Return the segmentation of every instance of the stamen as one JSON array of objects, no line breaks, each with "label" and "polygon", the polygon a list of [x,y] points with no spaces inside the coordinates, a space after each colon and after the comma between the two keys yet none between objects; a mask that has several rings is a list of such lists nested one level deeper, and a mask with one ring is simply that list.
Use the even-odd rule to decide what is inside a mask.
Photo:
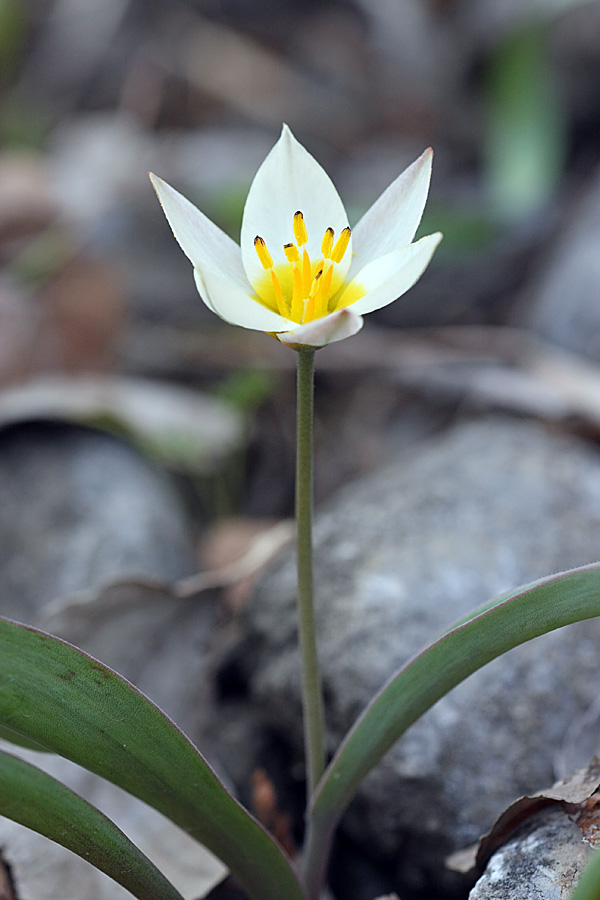
[{"label": "stamen", "polygon": [[322,242],[321,251],[325,259],[330,258],[332,250],[334,238],[334,230],[330,227],[328,227],[325,232]]},{"label": "stamen", "polygon": [[298,248],[294,243],[288,243],[282,246],[286,257],[289,262],[296,263],[299,261],[300,257],[299,253]]},{"label": "stamen", "polygon": [[312,281],[311,261],[305,248],[303,251],[302,268],[302,276],[303,296],[307,297],[309,295]]},{"label": "stamen", "polygon": [[334,269],[333,263],[329,263],[323,277],[320,282],[317,300],[316,315],[319,317],[326,315],[329,311],[328,307],[331,291],[332,278]]},{"label": "stamen", "polygon": [[318,290],[320,280],[323,273],[323,265],[321,264],[315,273],[315,275],[311,286],[310,295],[308,296],[312,297],[316,294],[317,288]]},{"label": "stamen", "polygon": [[320,284],[323,271],[323,265],[321,264],[316,272],[312,282],[310,292],[308,298],[305,302],[304,314],[302,318],[302,323],[313,320],[316,316],[317,301],[316,299]]},{"label": "stamen", "polygon": [[342,231],[331,253],[331,258],[333,262],[340,263],[345,253],[349,243],[351,234],[350,228],[346,226]]},{"label": "stamen", "polygon": [[258,257],[264,269],[271,269],[273,266],[273,260],[266,246],[266,244],[263,238],[257,235],[254,240],[254,247]]},{"label": "stamen", "polygon": [[292,298],[290,317],[293,321],[299,321],[303,310],[302,293],[302,276],[298,266],[293,266],[293,273]]},{"label": "stamen", "polygon": [[271,277],[273,289],[278,308],[279,314],[287,318],[289,314],[288,306],[282,291],[281,286],[275,273],[271,268]]},{"label": "stamen", "polygon": [[303,215],[301,211],[297,211],[294,215],[293,220],[293,227],[295,239],[299,247],[307,243],[308,237]]},{"label": "stamen", "polygon": [[[327,315],[332,309],[331,292],[335,265],[341,262],[348,248],[351,236],[350,227],[343,228],[336,242],[334,228],[326,227],[321,244],[322,259],[312,261],[307,249],[308,235],[303,213],[298,210],[293,217],[293,230],[295,242],[291,241],[282,245],[286,262],[276,266],[263,238],[258,234],[254,240],[255,251],[263,268],[270,271],[272,294],[269,302],[272,309],[275,305],[280,315],[302,324],[313,321]],[[284,279],[281,283],[278,274]],[[281,285],[285,284],[285,293]]]},{"label": "stamen", "polygon": [[326,282],[326,277],[320,277],[324,274],[322,270],[321,271],[315,293],[315,317],[319,318],[326,313],[326,306],[328,295],[325,294]]}]

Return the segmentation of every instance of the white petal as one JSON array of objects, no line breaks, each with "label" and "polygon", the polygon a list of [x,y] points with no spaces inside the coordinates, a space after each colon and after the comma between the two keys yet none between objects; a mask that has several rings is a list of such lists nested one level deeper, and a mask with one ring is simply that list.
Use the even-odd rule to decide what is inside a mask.
[{"label": "white petal", "polygon": [[[288,127],[284,125],[279,139],[260,167],[250,187],[243,215],[240,244],[243,264],[251,284],[256,285],[265,272],[254,250],[254,238],[258,235],[263,238],[275,263],[284,262],[283,244],[294,241],[293,216],[299,209],[303,214],[308,233],[306,248],[313,261],[321,258],[321,244],[326,228],[333,227],[336,239],[349,222],[341,200],[330,178],[319,164],[294,137]],[[345,277],[352,258],[352,249],[350,245],[338,270]]]},{"label": "white petal", "polygon": [[179,244],[196,269],[203,271],[207,269],[219,271],[241,286],[247,283],[241,260],[240,249],[230,237],[211,221],[181,194],[161,179],[150,173],[150,178],[166,217]]},{"label": "white petal", "polygon": [[[357,283],[367,293],[347,308],[360,315],[366,314],[389,304],[400,297],[413,286],[425,270],[442,238],[441,233],[435,233],[372,262],[362,269],[347,286],[346,291],[355,292]],[[339,303],[344,304],[344,294],[342,294]]]},{"label": "white petal", "polygon": [[194,273],[197,288],[203,300],[208,307],[221,318],[232,324],[250,329],[268,332],[275,332],[289,329],[295,323],[269,310],[251,296],[250,284],[245,291],[236,285],[227,278],[213,271],[206,269],[202,272],[195,268]]},{"label": "white petal", "polygon": [[421,219],[428,194],[433,156],[433,151],[429,148],[395,180],[381,195],[359,221],[353,231],[354,247],[354,258],[352,266],[352,275],[373,260],[409,244],[413,239]]},{"label": "white petal", "polygon": [[277,334],[278,339],[284,343],[292,345],[296,344],[314,347],[322,347],[326,345],[353,336],[363,327],[363,320],[360,315],[356,315],[353,308],[346,308],[333,313],[327,316],[304,325],[297,326],[294,330]]}]

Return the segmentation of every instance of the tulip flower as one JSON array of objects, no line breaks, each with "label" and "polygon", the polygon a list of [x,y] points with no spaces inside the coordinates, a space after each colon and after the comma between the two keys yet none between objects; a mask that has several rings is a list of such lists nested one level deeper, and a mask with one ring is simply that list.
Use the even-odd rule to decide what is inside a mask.
[{"label": "tulip flower", "polygon": [[429,148],[387,188],[351,231],[341,198],[326,172],[284,125],[279,139],[262,164],[251,185],[243,213],[240,247],[169,184],[151,174],[151,180],[176,238],[193,265],[197,288],[205,304],[225,321],[238,326],[267,332],[294,349],[321,347],[357,333],[363,325],[362,315],[386,306],[408,291],[424,272],[442,236],[438,232],[413,242],[427,198],[433,153]]}]

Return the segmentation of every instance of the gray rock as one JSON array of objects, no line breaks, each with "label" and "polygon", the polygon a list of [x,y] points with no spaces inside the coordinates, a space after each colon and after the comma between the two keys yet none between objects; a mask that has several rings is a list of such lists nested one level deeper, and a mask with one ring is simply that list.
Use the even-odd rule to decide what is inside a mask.
[{"label": "gray rock", "polygon": [[182,503],[168,478],[124,442],[105,434],[73,426],[42,424],[7,429],[0,436],[0,614],[30,622],[39,608],[54,599],[119,576],[144,575],[169,580],[191,573],[194,566],[193,544]]},{"label": "gray rock", "polygon": [[554,809],[542,812],[533,818],[516,837],[498,850],[490,860],[485,871],[469,895],[469,900],[532,900],[569,900],[580,874],[593,852],[592,846],[583,841],[581,829],[561,810]]},{"label": "gray rock", "polygon": [[600,238],[600,170],[573,211],[571,223],[552,250],[551,258],[543,268],[541,277],[531,286],[531,304],[527,324],[544,337],[562,347],[600,361],[600,311],[597,300],[597,287],[600,280],[600,255],[598,249]]},{"label": "gray rock", "polygon": [[[330,746],[334,748],[369,699],[394,671],[459,616],[500,592],[549,573],[597,559],[600,548],[600,456],[583,442],[546,432],[541,426],[507,418],[492,418],[461,425],[359,483],[350,485],[330,508],[317,517],[315,535],[318,632],[325,687]],[[362,844],[396,856],[402,846],[399,881],[419,885],[439,866],[445,852],[474,842],[513,799],[553,782],[553,759],[572,720],[587,710],[598,692],[600,622],[592,621],[542,637],[483,668],[441,701],[416,724],[369,776],[344,825]],[[298,660],[295,648],[294,563],[291,552],[265,578],[248,610],[253,694],[299,747],[301,742]]]}]

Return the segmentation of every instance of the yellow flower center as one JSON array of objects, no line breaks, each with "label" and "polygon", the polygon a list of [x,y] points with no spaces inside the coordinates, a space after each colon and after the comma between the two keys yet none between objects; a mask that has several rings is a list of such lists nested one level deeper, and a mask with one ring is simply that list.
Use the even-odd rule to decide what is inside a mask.
[{"label": "yellow flower center", "polygon": [[308,235],[302,212],[298,211],[293,216],[294,241],[283,245],[286,261],[275,264],[263,238],[257,235],[254,240],[255,251],[265,272],[264,277],[254,287],[262,303],[292,321],[303,324],[322,317],[335,310],[338,304],[336,297],[343,283],[343,277],[338,268],[347,250],[351,234],[350,227],[343,228],[336,241],[334,231],[331,227],[326,229],[321,244],[321,255],[316,261],[312,261],[306,248]]}]

